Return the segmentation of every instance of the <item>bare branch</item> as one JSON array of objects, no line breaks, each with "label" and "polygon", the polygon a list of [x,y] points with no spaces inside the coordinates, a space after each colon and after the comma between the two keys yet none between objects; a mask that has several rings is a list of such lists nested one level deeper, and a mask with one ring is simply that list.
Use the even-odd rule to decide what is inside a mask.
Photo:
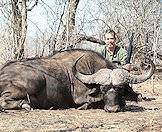
[{"label": "bare branch", "polygon": [[35,3],[28,9],[26,10],[28,11],[32,11],[33,8],[38,5],[38,0],[35,0]]},{"label": "bare branch", "polygon": [[82,34],[78,35],[77,34],[77,39],[75,43],[80,43],[82,41],[89,41],[94,43],[98,43],[102,45],[106,44],[105,43],[104,41],[91,36],[87,36]]}]

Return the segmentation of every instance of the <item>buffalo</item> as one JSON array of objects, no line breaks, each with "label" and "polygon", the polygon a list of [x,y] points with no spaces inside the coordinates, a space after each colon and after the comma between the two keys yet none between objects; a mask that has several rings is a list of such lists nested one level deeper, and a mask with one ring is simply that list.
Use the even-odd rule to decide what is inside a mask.
[{"label": "buffalo", "polygon": [[140,83],[145,81],[150,78],[153,74],[155,67],[152,61],[149,61],[150,66],[147,72],[140,75],[132,75],[126,70],[117,67],[113,64],[105,59],[98,53],[88,50],[75,49],[59,52],[50,57],[43,58],[39,58],[27,59],[16,61],[12,61],[5,64],[0,70],[0,106],[1,110],[16,109],[59,109],[76,108],[80,109],[97,108],[103,108],[107,112],[118,112],[126,105],[125,100],[137,101],[140,94],[136,93],[129,85],[130,84]]}]

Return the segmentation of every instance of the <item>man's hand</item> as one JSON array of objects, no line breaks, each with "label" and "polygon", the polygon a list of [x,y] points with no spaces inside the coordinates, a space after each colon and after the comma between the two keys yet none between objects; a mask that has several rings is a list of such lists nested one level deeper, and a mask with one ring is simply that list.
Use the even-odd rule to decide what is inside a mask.
[{"label": "man's hand", "polygon": [[130,71],[132,70],[132,65],[129,63],[124,65],[121,67],[127,70]]}]

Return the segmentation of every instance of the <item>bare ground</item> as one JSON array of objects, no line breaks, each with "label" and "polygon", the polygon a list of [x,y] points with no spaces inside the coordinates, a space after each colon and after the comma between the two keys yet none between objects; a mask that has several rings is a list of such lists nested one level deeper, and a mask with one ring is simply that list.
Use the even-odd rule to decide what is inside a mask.
[{"label": "bare ground", "polygon": [[34,110],[29,112],[25,111],[13,110],[9,110],[5,112],[0,113],[0,131],[10,131],[35,132],[48,131],[53,132],[57,131],[64,132],[74,132],[72,131],[81,132],[158,132],[162,131],[162,89],[161,91],[162,84],[162,80],[156,79],[158,80],[154,81],[150,80],[142,84],[134,86],[137,91],[141,93],[149,99],[138,103],[132,102],[127,102],[126,111],[117,113],[107,113],[103,110],[98,109],[94,110],[78,110],[74,109],[60,110]]}]

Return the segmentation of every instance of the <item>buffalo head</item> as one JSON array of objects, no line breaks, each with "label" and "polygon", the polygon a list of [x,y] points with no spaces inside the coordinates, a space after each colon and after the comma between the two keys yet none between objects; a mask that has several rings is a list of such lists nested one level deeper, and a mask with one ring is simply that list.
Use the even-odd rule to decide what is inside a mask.
[{"label": "buffalo head", "polygon": [[125,99],[123,93],[124,88],[126,85],[133,84],[141,83],[147,80],[153,75],[155,68],[155,66],[153,62],[149,59],[149,66],[148,70],[144,73],[140,75],[135,75],[128,72],[127,70],[119,68],[113,69],[101,69],[95,73],[90,75],[88,75],[81,73],[76,70],[76,65],[77,61],[73,67],[73,73],[76,78],[82,82],[86,84],[99,84],[100,86],[100,90],[103,95],[104,107],[105,111],[108,112],[117,112],[121,110],[121,108],[125,106]]}]

